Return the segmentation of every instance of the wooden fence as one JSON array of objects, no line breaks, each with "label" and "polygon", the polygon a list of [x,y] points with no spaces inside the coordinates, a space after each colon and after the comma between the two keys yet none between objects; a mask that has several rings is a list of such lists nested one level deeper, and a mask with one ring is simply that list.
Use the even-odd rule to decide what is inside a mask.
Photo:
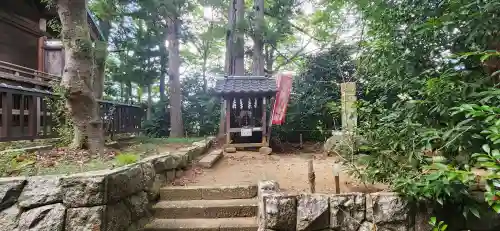
[{"label": "wooden fence", "polygon": [[[57,96],[48,91],[11,85],[0,83],[0,142],[10,141],[55,138],[56,134],[54,131],[54,115],[48,107],[47,100]],[[103,131],[109,133],[117,134],[124,133],[134,133],[139,131],[143,113],[143,109],[138,106],[107,101],[99,101],[100,106],[99,112],[104,125]]]}]

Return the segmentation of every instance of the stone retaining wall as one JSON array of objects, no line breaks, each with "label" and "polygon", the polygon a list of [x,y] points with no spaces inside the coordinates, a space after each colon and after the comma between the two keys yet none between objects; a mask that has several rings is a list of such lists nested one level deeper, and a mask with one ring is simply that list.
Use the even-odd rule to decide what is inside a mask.
[{"label": "stone retaining wall", "polygon": [[66,175],[6,178],[0,178],[0,230],[61,231],[112,231],[135,230],[149,220],[150,214],[150,206],[158,199],[160,188],[180,175],[190,161],[208,150],[215,138],[208,138],[202,141],[194,142],[192,146],[181,149],[173,153],[168,153],[147,157],[137,163],[110,170],[105,170]]},{"label": "stone retaining wall", "polygon": [[[383,192],[366,194],[362,193],[328,194],[311,194],[289,195],[279,191],[279,185],[273,181],[265,181],[258,184],[258,196],[259,206],[258,223],[260,231],[305,231],[324,230],[347,231],[430,231],[431,227],[428,223],[432,213],[428,211],[417,211],[406,201],[394,193],[390,192]],[[460,230],[489,231],[500,231],[500,216],[493,213],[491,217],[485,217],[481,220],[471,219],[465,222],[462,216],[458,214],[450,219],[455,225],[450,224],[449,231]]]}]

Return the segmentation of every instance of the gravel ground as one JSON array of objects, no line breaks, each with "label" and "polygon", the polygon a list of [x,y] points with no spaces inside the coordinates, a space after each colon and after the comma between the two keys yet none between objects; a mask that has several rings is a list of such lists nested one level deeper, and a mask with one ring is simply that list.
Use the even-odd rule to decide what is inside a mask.
[{"label": "gravel ground", "polygon": [[[307,159],[312,157],[316,179],[316,192],[321,193],[335,193],[335,186],[333,172],[333,165],[336,159],[335,157],[326,157],[320,154],[301,153],[291,154],[284,154],[262,155],[257,152],[239,151],[235,153],[225,153],[224,157],[214,166],[210,169],[202,169],[198,167],[194,167],[188,170],[184,173],[184,177],[173,183],[176,185],[202,185],[206,186],[221,185],[254,184],[261,180],[276,180],[285,191],[296,193],[309,192]],[[348,175],[344,173],[340,173],[340,192],[372,192],[385,190],[387,188],[382,185],[367,185],[367,187],[358,183]]]}]

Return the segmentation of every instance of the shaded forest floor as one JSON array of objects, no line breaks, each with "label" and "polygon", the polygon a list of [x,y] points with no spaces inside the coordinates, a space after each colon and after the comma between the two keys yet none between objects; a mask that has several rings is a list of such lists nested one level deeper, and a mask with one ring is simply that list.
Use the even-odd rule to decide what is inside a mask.
[{"label": "shaded forest floor", "polygon": [[82,150],[71,150],[65,147],[59,147],[47,150],[42,150],[31,152],[15,152],[3,153],[0,157],[0,176],[30,176],[39,175],[68,174],[89,171],[110,169],[135,162],[145,157],[166,152],[171,152],[183,147],[190,146],[193,142],[201,140],[203,138],[181,138],[177,139],[169,138],[156,138],[136,137],[134,138],[115,142],[105,147],[104,154],[99,156],[91,155],[88,151]]}]

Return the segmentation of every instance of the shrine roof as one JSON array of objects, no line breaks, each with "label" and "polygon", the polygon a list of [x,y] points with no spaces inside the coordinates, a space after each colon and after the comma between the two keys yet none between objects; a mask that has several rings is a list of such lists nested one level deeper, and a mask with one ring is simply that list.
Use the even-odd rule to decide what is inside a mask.
[{"label": "shrine roof", "polygon": [[240,94],[244,94],[271,95],[275,94],[277,90],[276,81],[274,78],[260,77],[226,77],[225,79],[221,79],[216,81],[215,92],[220,95]]}]

